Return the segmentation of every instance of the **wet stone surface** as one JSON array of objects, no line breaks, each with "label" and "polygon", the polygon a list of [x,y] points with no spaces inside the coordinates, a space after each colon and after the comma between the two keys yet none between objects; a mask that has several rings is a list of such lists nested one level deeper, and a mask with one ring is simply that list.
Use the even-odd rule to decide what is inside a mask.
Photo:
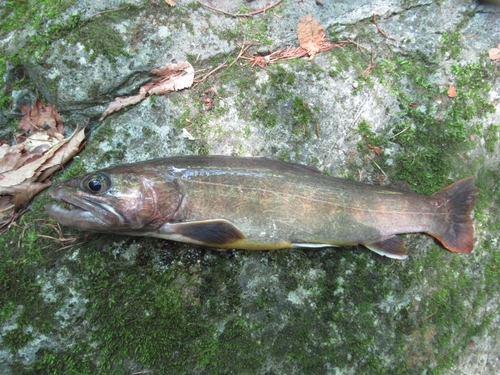
[{"label": "wet stone surface", "polygon": [[[87,147],[52,180],[56,182],[115,164],[175,155],[212,154],[271,157],[315,166],[324,173],[373,184],[387,184],[405,179],[415,192],[430,194],[461,178],[474,175],[481,192],[473,216],[476,230],[474,252],[464,255],[450,253],[424,234],[403,235],[410,257],[403,261],[384,258],[360,246],[312,250],[257,251],[217,250],[149,238],[84,233],[63,227],[64,242],[43,207],[52,201],[46,191],[35,198],[19,223],[0,235],[0,374],[122,374],[126,373],[181,374],[231,373],[236,374],[491,374],[500,372],[500,266],[499,235],[500,89],[498,64],[488,59],[488,50],[499,45],[500,8],[463,0],[434,1],[286,1],[252,17],[236,17],[214,11],[195,1],[178,1],[174,8],[161,1],[44,2],[34,0],[16,3],[0,2],[1,138],[11,140],[21,116],[20,105],[31,105],[38,94],[58,109],[68,130],[87,123]],[[323,24],[327,40],[356,42],[313,57],[282,61],[263,68],[240,59],[187,90],[151,98],[97,121],[115,96],[134,95],[151,77],[150,70],[172,62],[189,61],[200,75],[226,62],[232,63],[245,43],[256,42],[247,53],[264,55],[288,47],[298,47],[296,28],[301,17],[309,13]],[[249,13],[273,3],[268,1],[205,1],[209,6],[231,13]],[[203,99],[210,94],[214,107],[207,112]],[[450,84],[456,88],[457,98],[446,95]],[[378,156],[372,146],[382,147]]]}]

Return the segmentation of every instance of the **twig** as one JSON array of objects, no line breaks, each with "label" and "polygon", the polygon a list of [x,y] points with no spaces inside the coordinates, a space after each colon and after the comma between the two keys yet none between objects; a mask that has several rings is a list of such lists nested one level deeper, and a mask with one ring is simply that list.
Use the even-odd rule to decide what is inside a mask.
[{"label": "twig", "polygon": [[227,104],[230,105],[230,103],[225,100],[225,99],[220,96],[215,88],[216,87],[213,87],[209,89],[209,91],[214,93],[219,99],[223,101]]},{"label": "twig", "polygon": [[0,212],[5,212],[10,210],[16,206],[13,204],[10,205],[0,210]]},{"label": "twig", "polygon": [[211,75],[222,68],[227,66],[227,61],[229,60],[226,60],[226,61],[210,71],[204,75],[201,79],[197,80],[193,86],[193,87],[198,84],[203,82]]},{"label": "twig", "polygon": [[406,128],[394,135],[388,138],[390,139],[394,138],[399,135],[403,133],[409,129],[410,127],[411,126],[407,126]]},{"label": "twig", "polygon": [[250,47],[255,44],[255,42],[251,42],[246,46],[245,47],[246,42],[245,39],[242,45],[241,45],[239,54],[238,55],[235,60],[228,65],[229,68],[241,58],[243,57],[243,56]]},{"label": "twig", "polygon": [[439,310],[439,309],[434,312],[425,317],[422,321],[423,322],[427,320],[437,313]]},{"label": "twig", "polygon": [[24,238],[24,234],[25,234],[27,228],[27,224],[25,224],[21,233],[21,234],[18,239],[18,248],[21,248],[21,239]]},{"label": "twig", "polygon": [[276,6],[282,2],[282,0],[279,0],[275,3],[269,6],[259,9],[253,11],[248,13],[236,14],[227,12],[213,7],[207,4],[203,3],[199,0],[197,0],[199,4],[207,8],[220,13],[234,17],[251,17],[257,14],[259,14],[265,12],[270,9]]},{"label": "twig", "polygon": [[391,40],[396,41],[396,39],[384,32],[379,26],[376,20],[376,17],[374,13],[373,16],[373,20],[376,27],[379,32],[386,37]]},{"label": "twig", "polygon": [[[266,56],[256,55],[241,56],[241,58],[246,59],[253,66],[257,65],[263,68],[269,64],[274,63],[281,60],[285,60],[298,58],[308,56],[308,52],[304,48],[300,47],[292,48],[294,47],[286,47],[286,48],[273,52]],[[348,40],[344,41],[341,41],[337,43],[332,43],[328,41],[324,42],[320,48],[319,52],[326,52],[334,48],[340,47],[341,48],[348,44],[358,44]]]},{"label": "twig", "polygon": [[371,48],[371,62],[369,66],[365,70],[363,74],[364,74],[365,79],[367,79],[370,73],[372,68],[376,67],[373,60],[373,51]]},{"label": "twig", "polygon": [[88,21],[91,18],[95,17],[102,14],[118,11],[129,7],[129,5],[125,6],[117,8],[105,10],[97,13],[89,17],[84,21]]},{"label": "twig", "polygon": [[386,178],[387,176],[386,174],[379,165],[368,155],[366,155],[376,166],[382,173]]},{"label": "twig", "polygon": [[83,244],[83,242],[79,242],[79,243],[72,244],[64,246],[54,251],[57,252],[70,248],[72,248],[79,245]]}]

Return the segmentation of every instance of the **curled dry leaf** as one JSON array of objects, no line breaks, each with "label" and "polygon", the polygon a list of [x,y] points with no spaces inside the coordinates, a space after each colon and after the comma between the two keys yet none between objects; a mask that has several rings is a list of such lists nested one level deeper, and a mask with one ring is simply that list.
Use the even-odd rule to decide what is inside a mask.
[{"label": "curled dry leaf", "polygon": [[451,98],[455,98],[457,95],[455,87],[453,85],[449,85],[448,92],[447,90],[447,95]]},{"label": "curled dry leaf", "polygon": [[298,36],[299,42],[301,47],[306,50],[311,60],[317,52],[319,52],[324,42],[326,41],[324,35],[324,29],[320,22],[317,21],[313,16],[309,15],[304,15],[300,20],[297,29]]},{"label": "curled dry leaf", "polygon": [[130,105],[136,104],[151,95],[162,95],[174,91],[178,91],[192,86],[194,78],[194,69],[189,62],[179,62],[181,63],[169,64],[158,69],[154,69],[150,72],[160,77],[146,84],[141,87],[138,94],[132,96],[122,97],[117,97],[108,107],[102,115],[99,121],[103,121],[104,118],[110,114],[118,111]]},{"label": "curled dry leaf", "polygon": [[368,148],[374,151],[378,157],[379,156],[382,154],[382,148],[380,146],[376,146],[369,144],[368,143]]},{"label": "curled dry leaf", "polygon": [[4,227],[18,215],[17,211],[28,203],[37,193],[51,185],[47,178],[64,164],[68,162],[79,150],[85,138],[84,129],[77,129],[68,139],[64,138],[64,126],[60,115],[52,105],[43,103],[38,99],[31,110],[27,107],[22,108],[24,116],[19,125],[27,134],[23,136],[17,136],[18,143],[11,146],[4,141],[0,147],[0,228]]},{"label": "curled dry leaf", "polygon": [[497,48],[491,48],[489,51],[489,58],[494,61],[500,60],[500,46],[499,44]]},{"label": "curled dry leaf", "polygon": [[65,133],[62,118],[55,108],[55,107],[50,104],[43,103],[38,97],[32,109],[26,106],[21,106],[21,111],[24,115],[18,127],[27,134],[31,134],[42,130],[46,130],[48,135],[57,137],[63,140]]}]

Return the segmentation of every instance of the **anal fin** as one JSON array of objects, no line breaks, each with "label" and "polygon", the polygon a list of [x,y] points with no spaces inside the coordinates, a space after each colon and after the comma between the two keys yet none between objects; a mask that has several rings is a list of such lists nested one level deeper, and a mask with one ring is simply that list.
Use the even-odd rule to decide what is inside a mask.
[{"label": "anal fin", "polygon": [[400,237],[396,236],[392,236],[380,241],[374,243],[364,244],[363,245],[378,254],[384,256],[395,259],[406,259],[407,255],[405,247],[404,242]]},{"label": "anal fin", "polygon": [[246,238],[243,234],[235,225],[228,221],[223,219],[217,219],[213,220],[206,220],[185,222],[173,223],[168,223],[168,231],[172,234],[184,237],[185,240],[190,240],[200,244],[215,246],[220,246],[229,245],[234,242]]}]

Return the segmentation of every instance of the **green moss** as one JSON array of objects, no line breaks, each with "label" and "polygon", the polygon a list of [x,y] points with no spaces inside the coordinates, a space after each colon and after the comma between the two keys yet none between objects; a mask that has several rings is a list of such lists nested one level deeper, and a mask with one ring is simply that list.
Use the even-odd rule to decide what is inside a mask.
[{"label": "green moss", "polygon": [[[243,17],[239,18],[236,24],[231,29],[225,28],[224,31],[216,31],[220,38],[229,41],[233,41],[237,43],[242,43],[242,35],[244,35],[246,40],[249,41],[256,42],[261,45],[265,45],[269,46],[273,44],[273,39],[269,37],[268,26],[274,10],[270,10],[270,11],[255,17]],[[248,8],[241,8],[244,9],[248,10]],[[244,10],[243,13],[247,13]]]},{"label": "green moss", "polygon": [[496,148],[496,144],[500,141],[500,134],[499,136],[500,129],[500,125],[496,125],[492,124],[488,128],[485,133],[485,144],[486,150],[492,153],[494,152]]},{"label": "green moss", "polygon": [[[448,178],[455,158],[448,157],[454,152],[462,152],[468,150],[471,145],[467,123],[472,117],[483,117],[494,109],[485,98],[495,75],[490,67],[476,63],[464,66],[454,65],[451,70],[455,75],[457,90],[457,97],[452,99],[445,96],[446,87],[435,87],[429,80],[433,72],[431,64],[417,63],[411,60],[396,57],[392,60],[385,60],[380,63],[379,73],[385,73],[379,78],[394,91],[392,92],[399,98],[401,114],[406,120],[395,126],[390,135],[392,141],[402,146],[403,151],[396,158],[397,164],[393,175],[394,179],[408,181],[415,191],[429,194],[449,184]],[[435,106],[436,97],[440,102],[439,108]],[[470,132],[477,133],[477,127]],[[411,92],[407,87],[410,83]],[[419,101],[414,102],[418,95]],[[409,104],[415,102],[416,106]]]},{"label": "green moss", "polygon": [[38,31],[30,36],[28,42],[16,56],[10,56],[11,60],[27,61],[32,60],[44,60],[54,41],[65,39],[70,43],[82,43],[90,54],[92,61],[99,55],[103,55],[111,61],[115,61],[118,55],[128,55],[124,48],[126,44],[117,30],[112,27],[113,23],[135,14],[138,8],[130,5],[125,8],[115,12],[105,12],[100,15],[82,22],[79,15],[72,15],[66,23],[58,21],[50,23],[48,27],[44,26],[48,19],[60,17],[62,12],[70,5],[72,1],[47,2],[42,0],[27,2],[9,2],[8,10],[9,14],[0,25],[0,30],[25,29],[27,24]]},{"label": "green moss", "polygon": [[61,15],[63,11],[67,9],[73,2],[61,0],[56,1],[38,0],[34,0],[30,1],[7,1],[0,16],[0,32],[4,33],[12,30],[25,28],[29,26],[36,30],[41,28],[44,23]]},{"label": "green moss", "polygon": [[349,44],[342,48],[336,48],[329,52],[329,58],[331,67],[328,73],[330,77],[335,78],[342,72],[354,69],[357,75],[358,91],[366,84],[371,82],[371,72],[367,76],[366,71],[372,64],[372,55],[367,51],[360,51],[357,46]]},{"label": "green moss", "polygon": [[293,118],[292,133],[296,135],[304,136],[305,138],[309,138],[313,132],[311,128],[312,123],[315,119],[312,109],[309,106],[306,101],[299,97],[294,97],[292,105],[292,116]]},{"label": "green moss", "polygon": [[[280,65],[276,65],[276,68],[271,71],[269,75],[270,82],[270,86],[276,90],[280,90],[285,89],[285,91],[289,91],[291,86],[295,85],[296,80],[296,76],[293,72],[289,72]],[[285,98],[287,97],[282,97]]]},{"label": "green moss", "polygon": [[55,320],[54,314],[59,305],[58,301],[52,302],[45,301],[41,294],[42,287],[36,276],[40,268],[51,267],[53,263],[52,254],[46,252],[47,246],[51,245],[51,241],[39,235],[54,235],[46,224],[46,216],[43,210],[38,206],[33,211],[26,213],[21,219],[18,226],[14,226],[0,235],[0,287],[2,291],[0,295],[0,321],[2,325],[15,315],[16,328],[7,332],[3,339],[6,347],[13,351],[22,348],[38,334],[50,334]]},{"label": "green moss", "polygon": [[[81,42],[85,47],[85,49],[90,55],[90,60],[94,61],[98,55],[102,55],[114,62],[119,55],[131,56],[125,51],[125,42],[120,34],[116,29],[112,27],[113,13],[105,13],[100,17],[85,23],[76,29],[68,36],[68,40],[73,43]],[[120,11],[120,16],[123,16]]]},{"label": "green moss", "polygon": [[444,32],[441,38],[442,45],[441,50],[444,53],[449,53],[449,58],[454,59],[458,58],[462,49],[462,35],[460,31],[453,31],[451,32]]},{"label": "green moss", "polygon": [[358,125],[357,133],[361,136],[361,140],[358,143],[358,148],[363,154],[367,154],[370,150],[369,145],[374,146],[384,146],[388,140],[382,135],[377,135],[377,134],[371,130],[371,127],[367,121],[363,119]]}]

